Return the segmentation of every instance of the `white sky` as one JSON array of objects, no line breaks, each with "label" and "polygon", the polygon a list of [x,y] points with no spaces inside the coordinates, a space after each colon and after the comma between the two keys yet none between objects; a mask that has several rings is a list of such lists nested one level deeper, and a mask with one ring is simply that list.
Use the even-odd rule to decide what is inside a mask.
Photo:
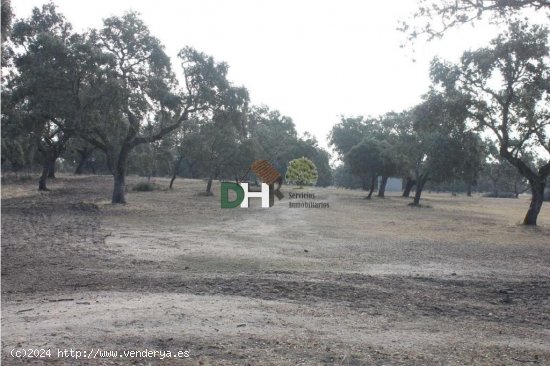
[{"label": "white sky", "polygon": [[[318,1],[202,0],[189,1],[149,0],[100,0],[90,1],[58,0],[54,2],[78,31],[102,26],[102,19],[131,9],[140,12],[153,34],[162,41],[176,68],[178,50],[188,45],[228,63],[230,67],[229,78],[235,83],[247,86],[253,104],[265,104],[293,118],[299,132],[308,131],[317,137],[322,146],[327,147],[326,137],[332,126],[339,121],[339,115],[377,115],[393,110],[401,110],[416,104],[429,85],[429,62],[436,55],[455,61],[464,50],[485,46],[497,33],[496,27],[480,24],[474,28],[466,26],[448,33],[443,40],[429,42],[419,41],[415,46],[417,63],[412,62],[411,50],[399,48],[405,36],[396,29],[399,20],[408,17],[416,7],[416,0],[373,1],[349,0]],[[17,0],[12,2],[16,18],[29,16],[33,7],[42,5],[46,0]]]}]

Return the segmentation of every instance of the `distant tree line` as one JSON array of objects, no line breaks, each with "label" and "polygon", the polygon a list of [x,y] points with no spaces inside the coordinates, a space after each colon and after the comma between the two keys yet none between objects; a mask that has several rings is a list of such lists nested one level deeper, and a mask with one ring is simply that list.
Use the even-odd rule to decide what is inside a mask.
[{"label": "distant tree line", "polygon": [[11,21],[12,15],[9,0],[2,0],[2,169],[28,173],[41,166],[38,188],[47,191],[47,178],[54,178],[56,168],[73,169],[75,174],[87,172],[112,174],[114,179],[112,203],[125,203],[125,178],[129,172],[147,176],[173,176],[172,182],[179,175],[208,179],[206,191],[210,193],[213,179],[236,179],[255,159],[268,159],[274,162],[284,177],[287,162],[295,158],[305,156],[315,163],[319,172],[318,186],[332,184],[329,156],[311,135],[299,136],[291,119],[264,106],[249,106],[249,93],[243,86],[236,86],[227,80],[228,65],[189,47],[182,48],[178,55],[179,70],[174,69],[161,44],[135,12],[105,19],[102,27],[78,34],[52,2],[34,10],[29,18]]}]

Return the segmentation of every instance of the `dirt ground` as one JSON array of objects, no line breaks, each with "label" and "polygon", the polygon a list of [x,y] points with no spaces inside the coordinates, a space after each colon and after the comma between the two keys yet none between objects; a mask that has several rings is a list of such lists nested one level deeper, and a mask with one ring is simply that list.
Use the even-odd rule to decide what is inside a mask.
[{"label": "dirt ground", "polygon": [[[363,200],[364,192],[330,188],[299,190],[283,186],[285,198],[269,209],[220,209],[219,187],[215,184],[213,197],[199,195],[206,185],[203,181],[177,179],[173,190],[127,193],[128,204],[113,206],[108,202],[113,178],[103,176],[61,177],[50,183],[51,192],[37,193],[33,181],[21,185],[5,184],[2,189],[2,253],[2,364],[109,365],[508,365],[550,364],[550,204],[544,204],[537,229],[518,225],[527,208],[529,198],[505,199],[426,194],[423,208],[407,207],[408,201],[391,192],[386,199]],[[328,209],[288,208],[288,192],[310,192],[331,205]],[[121,352],[146,350],[189,352],[189,358],[124,358]],[[119,351],[117,357],[86,359],[58,358],[58,349],[86,351]],[[51,358],[12,358],[12,349],[51,349]],[[169,181],[156,178],[158,185],[166,187]]]}]

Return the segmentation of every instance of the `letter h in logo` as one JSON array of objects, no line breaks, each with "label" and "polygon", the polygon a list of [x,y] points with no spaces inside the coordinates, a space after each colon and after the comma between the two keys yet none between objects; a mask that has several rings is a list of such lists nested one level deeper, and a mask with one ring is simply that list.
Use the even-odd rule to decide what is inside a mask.
[{"label": "letter h in logo", "polygon": [[[270,208],[270,189],[268,185],[264,183],[261,184],[261,191],[257,192],[250,192],[248,189],[248,183],[241,183],[239,184],[227,182],[223,182],[221,185],[221,208],[234,208],[240,205],[241,208],[249,208],[249,198],[262,198],[261,208]],[[233,190],[236,194],[236,199],[232,201],[229,201],[229,190]]]}]

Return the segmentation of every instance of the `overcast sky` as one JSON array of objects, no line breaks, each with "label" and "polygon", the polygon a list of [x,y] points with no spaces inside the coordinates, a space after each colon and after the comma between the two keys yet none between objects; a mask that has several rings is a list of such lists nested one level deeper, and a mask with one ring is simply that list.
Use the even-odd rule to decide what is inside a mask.
[{"label": "overcast sky", "polygon": [[[319,1],[201,0],[190,1],[150,0],[98,0],[90,1],[59,0],[55,2],[77,31],[101,26],[102,19],[131,9],[140,12],[153,34],[161,40],[175,63],[177,51],[188,44],[230,65],[229,77],[234,83],[246,86],[250,93],[253,104],[265,104],[293,118],[299,132],[308,131],[317,137],[322,146],[327,146],[326,136],[341,115],[377,115],[393,110],[400,110],[415,105],[429,86],[428,68],[430,60],[436,55],[455,61],[464,50],[484,46],[499,31],[493,26],[478,24],[475,29],[465,26],[449,33],[441,40],[430,42],[419,41],[415,46],[416,62],[412,62],[412,50],[399,48],[405,36],[396,29],[398,21],[410,15],[417,2],[413,0],[373,1],[355,0]],[[33,6],[41,6],[46,0],[17,0],[12,2],[16,17],[28,17]]]}]

